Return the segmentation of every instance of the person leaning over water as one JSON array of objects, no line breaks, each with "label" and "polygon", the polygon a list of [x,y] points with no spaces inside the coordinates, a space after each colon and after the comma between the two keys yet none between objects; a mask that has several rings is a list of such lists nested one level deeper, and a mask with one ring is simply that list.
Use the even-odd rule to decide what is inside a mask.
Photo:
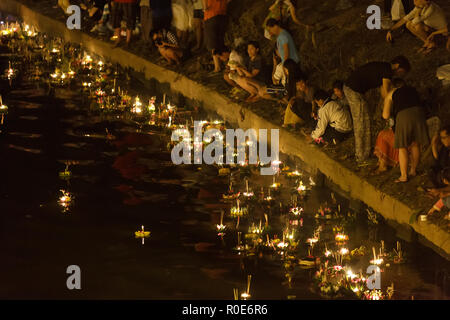
[{"label": "person leaning over water", "polygon": [[[383,118],[387,120],[392,116],[395,122],[394,136],[394,147],[399,150],[399,161],[401,176],[394,182],[408,182],[408,176],[416,177],[416,171],[420,158],[420,147],[428,144],[429,140],[428,135],[428,131],[425,119],[425,111],[418,92],[414,87],[406,86],[402,79],[396,79],[394,80],[402,83],[399,87],[389,92],[385,100],[383,111]],[[411,159],[408,155],[408,147],[411,151]],[[408,164],[410,164],[410,169],[408,174]]]},{"label": "person leaning over water", "polygon": [[367,92],[372,89],[380,88],[382,98],[385,98],[391,89],[391,81],[394,76],[401,76],[410,71],[410,64],[407,58],[403,56],[398,56],[390,62],[380,62],[382,61],[371,62],[357,68],[344,83],[343,89],[349,104],[351,113],[353,120],[353,124],[355,139],[355,152],[356,160],[360,166],[365,165],[371,150],[371,128],[369,111],[369,107],[364,95]]}]

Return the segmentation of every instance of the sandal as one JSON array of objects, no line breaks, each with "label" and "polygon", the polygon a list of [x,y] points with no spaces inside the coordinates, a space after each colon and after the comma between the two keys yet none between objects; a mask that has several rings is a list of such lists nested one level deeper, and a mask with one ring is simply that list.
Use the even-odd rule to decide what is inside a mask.
[{"label": "sandal", "polygon": [[408,182],[408,179],[404,180],[400,180],[400,178],[398,178],[393,182],[396,183],[404,183]]}]

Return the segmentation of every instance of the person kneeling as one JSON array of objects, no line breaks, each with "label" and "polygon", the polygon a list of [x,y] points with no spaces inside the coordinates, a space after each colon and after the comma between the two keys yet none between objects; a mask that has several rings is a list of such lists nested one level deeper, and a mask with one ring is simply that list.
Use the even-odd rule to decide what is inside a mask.
[{"label": "person kneeling", "polygon": [[318,108],[318,117],[316,129],[311,134],[309,140],[313,140],[318,143],[322,141],[327,143],[332,142],[336,144],[346,139],[352,130],[352,123],[351,116],[348,110],[337,103],[330,98],[328,93],[323,90],[317,90],[314,94],[314,101]]},{"label": "person kneeling", "polygon": [[183,56],[183,52],[178,43],[177,37],[172,32],[165,29],[162,29],[157,31],[152,31],[151,36],[161,55],[166,59],[169,64],[175,63],[175,64],[179,65]]}]

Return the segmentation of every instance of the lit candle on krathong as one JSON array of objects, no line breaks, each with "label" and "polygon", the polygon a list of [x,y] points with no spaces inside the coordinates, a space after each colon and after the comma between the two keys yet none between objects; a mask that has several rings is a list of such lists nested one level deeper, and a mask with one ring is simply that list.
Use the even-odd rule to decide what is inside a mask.
[{"label": "lit candle on krathong", "polygon": [[241,236],[242,232],[238,232],[238,238],[237,247],[236,245],[235,250],[239,251],[243,251],[245,249],[243,245],[241,245]]},{"label": "lit candle on krathong", "polygon": [[276,179],[274,174],[273,178],[273,182],[271,186],[271,188],[273,188],[275,190],[279,188],[281,184],[276,182]]},{"label": "lit candle on krathong", "polygon": [[348,235],[341,233],[337,233],[335,236],[335,240],[338,242],[343,242],[348,240],[348,238],[349,240]]},{"label": "lit candle on krathong", "polygon": [[145,238],[149,237],[150,233],[150,231],[145,231],[143,224],[141,227],[141,230],[135,232],[135,238],[141,238],[142,240],[142,245],[146,244],[145,243]]},{"label": "lit candle on krathong", "polygon": [[136,96],[135,101],[133,105],[133,112],[138,113],[138,114],[142,112],[142,107],[141,109],[142,104],[138,96],[137,98]]},{"label": "lit candle on krathong", "polygon": [[224,212],[223,210],[221,211],[220,224],[216,225],[217,231],[220,233],[217,235],[221,235],[225,234],[222,232],[224,231],[226,227],[227,226],[223,225],[223,218]]},{"label": "lit candle on krathong", "polygon": [[250,292],[250,288],[252,275],[248,275],[247,280],[247,291],[241,294],[241,298],[244,300],[248,300],[251,297]]},{"label": "lit candle on krathong", "polygon": [[62,196],[60,197],[58,202],[63,209],[63,213],[64,212],[68,211],[70,206],[73,199],[73,198],[70,193],[64,190],[60,190],[62,194]]},{"label": "lit candle on krathong", "polygon": [[245,192],[242,194],[246,197],[251,197],[255,194],[254,193],[249,191],[248,180],[248,179],[245,180],[246,184],[246,192]]},{"label": "lit candle on krathong", "polygon": [[297,191],[301,193],[305,191],[306,191],[306,187],[301,180],[299,183],[299,186],[297,187]]},{"label": "lit candle on krathong", "polygon": [[302,207],[294,207],[290,209],[290,213],[294,214],[296,216],[300,215],[304,210]]},{"label": "lit candle on krathong", "polygon": [[379,257],[377,257],[375,247],[371,248],[373,249],[373,260],[370,261],[371,264],[376,265],[381,265],[383,263],[383,259]]}]

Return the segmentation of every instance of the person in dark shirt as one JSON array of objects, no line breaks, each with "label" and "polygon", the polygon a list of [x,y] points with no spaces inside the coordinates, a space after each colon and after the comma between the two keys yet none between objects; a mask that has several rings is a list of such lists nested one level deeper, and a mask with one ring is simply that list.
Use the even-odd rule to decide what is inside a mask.
[{"label": "person in dark shirt", "polygon": [[450,125],[446,125],[440,130],[439,134],[433,137],[431,145],[432,145],[432,152],[434,160],[434,164],[429,172],[429,177],[435,188],[436,189],[431,189],[431,193],[437,195],[440,189],[447,187],[444,183],[442,177],[442,173],[444,169],[450,167]]},{"label": "person in dark shirt", "polygon": [[[404,84],[404,81],[400,79],[395,80],[403,83],[399,88],[392,90],[385,99],[383,114],[383,119],[389,119],[392,115],[395,122],[394,136],[394,148],[399,149],[399,161],[401,176],[394,182],[408,182],[408,176],[415,176],[417,167],[420,159],[420,147],[428,144],[428,132],[425,117],[425,112],[419,94],[415,88]],[[409,158],[408,151],[408,147],[411,151],[411,158]],[[409,174],[408,172],[408,164],[411,164]]]},{"label": "person in dark shirt", "polygon": [[382,97],[385,98],[391,89],[391,79],[395,76],[401,76],[410,71],[410,64],[407,58],[403,56],[398,56],[391,61],[391,63],[385,62],[371,62],[356,69],[345,82],[344,87],[344,93],[348,101],[353,120],[355,140],[355,151],[356,159],[359,165],[364,165],[369,156],[371,148],[371,130],[368,104],[363,94],[372,89],[380,88]]},{"label": "person in dark shirt", "polygon": [[242,88],[247,91],[250,95],[247,100],[247,102],[250,102],[257,97],[259,88],[264,85],[263,65],[262,58],[260,54],[260,50],[259,43],[254,41],[250,41],[247,46],[248,58],[246,62],[246,66],[237,65],[236,70],[239,76],[236,80],[236,83]]}]

